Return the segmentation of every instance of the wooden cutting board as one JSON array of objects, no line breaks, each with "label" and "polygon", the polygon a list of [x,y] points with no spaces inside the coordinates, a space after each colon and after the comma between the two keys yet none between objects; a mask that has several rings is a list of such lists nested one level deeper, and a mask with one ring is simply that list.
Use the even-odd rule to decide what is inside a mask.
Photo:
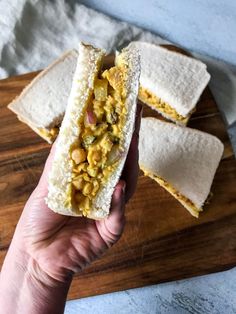
[{"label": "wooden cutting board", "polygon": [[[188,126],[214,134],[223,141],[225,148],[224,155],[216,174],[212,189],[214,196],[201,215],[199,219],[193,217],[167,192],[152,180],[140,174],[137,190],[134,197],[127,206],[126,211],[127,222],[124,234],[118,243],[101,258],[80,274],[75,276],[69,294],[69,299],[99,294],[195,276],[228,269],[236,265],[236,164],[225,128],[210,90],[207,88],[203,94],[195,112]],[[18,121],[15,115],[7,109],[7,104],[35,77],[37,72],[7,79],[0,81],[0,177],[0,263],[2,263],[10,243],[16,225],[24,204],[37,183],[49,152],[50,146],[24,124]],[[159,116],[151,110],[145,107],[143,116]]]}]

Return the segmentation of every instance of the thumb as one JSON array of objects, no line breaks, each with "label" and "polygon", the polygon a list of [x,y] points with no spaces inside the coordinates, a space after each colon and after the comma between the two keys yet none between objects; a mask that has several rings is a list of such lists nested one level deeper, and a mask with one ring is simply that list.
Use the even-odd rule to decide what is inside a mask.
[{"label": "thumb", "polygon": [[110,213],[106,220],[107,227],[108,227],[112,234],[116,235],[120,235],[122,233],[124,226],[125,221],[124,217],[125,203],[125,195],[126,183],[124,180],[120,180],[116,186],[116,187],[113,194],[111,205]]}]

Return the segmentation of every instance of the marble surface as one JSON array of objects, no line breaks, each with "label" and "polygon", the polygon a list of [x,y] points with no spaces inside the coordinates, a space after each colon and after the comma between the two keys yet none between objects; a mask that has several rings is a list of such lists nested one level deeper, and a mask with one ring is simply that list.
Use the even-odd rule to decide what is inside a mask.
[{"label": "marble surface", "polygon": [[127,290],[122,292],[114,293],[72,301],[68,301],[66,305],[65,314],[72,314],[82,313],[91,314],[159,314],[185,314],[189,313],[194,314],[236,314],[236,268],[229,271],[205,276],[197,277],[190,279],[161,284],[142,288]]},{"label": "marble surface", "polygon": [[227,62],[236,65],[236,37],[235,33],[236,27],[236,0],[219,0],[215,1],[209,0],[151,0],[137,0],[133,1],[121,0],[105,0],[101,1],[95,0],[77,0],[77,1],[107,14],[136,25],[143,28],[156,33],[174,43],[182,46],[189,50],[193,50],[199,53],[213,57]]},{"label": "marble surface", "polygon": [[[72,0],[66,2],[61,0],[42,1],[32,0],[15,0],[10,1],[0,0],[0,78],[35,70],[45,67],[49,63],[67,49],[76,48],[80,39],[111,51],[124,46],[131,40],[143,40],[158,43],[168,42],[159,37],[125,22],[117,21],[80,5]],[[69,314],[86,313],[106,314],[115,313],[159,313],[226,314],[236,313],[236,268],[226,272],[158,285],[72,301],[67,302],[65,313]],[[228,126],[230,126],[229,130],[236,149],[236,68],[202,55],[195,55],[205,61],[212,75],[211,88]],[[168,18],[168,11],[171,7],[170,1],[166,1],[166,14],[164,1],[160,1],[162,16]],[[216,21],[229,42],[232,38],[225,31],[225,25],[221,25],[222,19],[217,15]],[[232,53],[235,43],[233,41],[227,54],[223,48],[223,58],[230,57],[229,61],[234,61]],[[204,45],[198,29],[194,26],[197,33],[193,36],[200,47]],[[231,6],[235,7],[232,0],[230,5],[224,2],[224,10],[230,11]],[[219,15],[221,0],[212,11]],[[178,42],[172,33],[166,33],[166,37]],[[123,17],[130,17],[130,10],[122,11]],[[189,48],[192,48],[191,32],[188,37]],[[103,1],[104,9],[109,10],[108,1]],[[216,46],[217,54],[221,54],[221,47]],[[182,25],[178,24],[176,30],[181,31]],[[176,18],[179,14],[172,13],[171,18]],[[233,26],[232,22],[227,21],[227,26]],[[173,8],[180,12],[176,3]],[[203,0],[198,0],[199,5],[203,5]],[[186,10],[190,7],[185,0]],[[171,20],[172,26],[175,26],[174,20]],[[158,1],[151,1],[155,6]],[[138,6],[143,1],[138,0]],[[109,1],[114,5],[116,1]],[[145,16],[144,9],[141,14]],[[216,26],[214,22],[210,27]],[[185,45],[180,40],[179,44]],[[85,1],[91,3],[95,1]]]}]

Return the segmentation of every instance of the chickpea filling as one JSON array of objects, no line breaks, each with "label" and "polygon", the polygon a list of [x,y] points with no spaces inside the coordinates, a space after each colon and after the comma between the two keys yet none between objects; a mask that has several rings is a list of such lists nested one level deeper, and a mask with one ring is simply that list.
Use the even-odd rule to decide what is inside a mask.
[{"label": "chickpea filling", "polygon": [[139,90],[139,99],[143,102],[149,105],[161,113],[162,113],[167,116],[169,116],[171,120],[177,121],[183,124],[187,124],[188,121],[190,117],[190,115],[189,115],[186,117],[183,116],[177,113],[178,112],[167,103],[165,102],[160,98],[154,95],[149,91],[146,89],[142,87],[140,87]]},{"label": "chickpea filling", "polygon": [[178,201],[189,209],[191,209],[190,213],[194,216],[197,217],[199,216],[199,212],[203,210],[202,209],[195,206],[195,204],[189,199],[180,193],[170,184],[162,178],[156,175],[151,174],[150,172],[145,170],[142,168],[143,171],[145,176],[148,176],[153,179],[161,186],[167,190],[171,195],[175,197]]},{"label": "chickpea filling", "polygon": [[54,127],[50,129],[46,129],[40,128],[38,130],[39,134],[44,138],[48,139],[51,142],[53,142],[56,138],[59,132],[59,127]]},{"label": "chickpea filling", "polygon": [[99,77],[95,79],[93,91],[89,100],[78,123],[80,127],[80,135],[78,141],[72,145],[70,155],[73,162],[73,167],[71,185],[68,198],[76,209],[82,212],[84,216],[88,216],[93,200],[96,196],[99,190],[106,182],[116,167],[119,160],[123,153],[122,140],[123,136],[122,131],[126,118],[127,110],[125,106],[125,99],[126,93],[124,85],[126,70],[125,65],[116,66],[104,71]]}]

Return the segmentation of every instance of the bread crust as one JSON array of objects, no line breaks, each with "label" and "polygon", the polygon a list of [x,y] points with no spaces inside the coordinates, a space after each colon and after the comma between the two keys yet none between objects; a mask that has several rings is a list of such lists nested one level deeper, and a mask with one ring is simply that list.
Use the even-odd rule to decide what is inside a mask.
[{"label": "bread crust", "polygon": [[133,42],[129,45],[140,50],[141,60],[141,66],[140,85],[162,100],[167,103],[176,110],[176,112],[186,118],[192,111],[198,102],[199,98],[210,79],[210,74],[207,72],[206,65],[200,61],[173,51],[170,51],[165,48],[152,44],[144,42]]},{"label": "bread crust", "polygon": [[[72,167],[72,163],[69,158],[70,147],[79,136],[80,130],[76,122],[78,121],[93,89],[94,81],[101,67],[102,60],[104,56],[104,51],[92,47],[81,43],[79,50],[79,56],[71,91],[65,116],[62,123],[56,146],[56,150],[55,157],[49,179],[49,192],[46,201],[49,207],[56,212],[64,215],[77,216],[81,216],[83,213],[76,208],[70,203],[64,205],[68,194],[68,189],[71,181]],[[125,64],[128,70],[125,85],[127,92],[127,96],[125,101],[125,105],[128,110],[127,118],[123,130],[124,134],[124,140],[121,144],[124,149],[124,153],[120,159],[115,171],[112,173],[107,182],[98,192],[92,203],[91,209],[88,217],[92,219],[101,219],[107,216],[109,212],[113,191],[120,177],[127,155],[134,127],[136,107],[136,100],[138,92],[140,68],[139,55],[136,50],[124,49],[121,53],[116,56],[115,64]]]},{"label": "bread crust", "polygon": [[[38,129],[49,129],[60,124],[63,118],[67,103],[67,100],[71,86],[72,79],[76,64],[78,53],[76,50],[70,50],[62,55],[45,69],[38,74],[23,90],[20,95],[15,98],[8,106],[10,110],[17,114],[18,118],[23,122],[27,124],[36,132],[40,135]],[[55,84],[60,82],[61,88],[50,89],[50,83]],[[52,76],[56,79],[54,81],[51,76]],[[51,81],[49,83],[49,76]]]},{"label": "bread crust", "polygon": [[222,156],[224,147],[221,141],[214,136],[204,132],[186,127],[184,128],[176,125],[172,123],[164,122],[154,118],[143,118],[141,123],[139,149],[139,163],[141,168],[154,176],[158,176],[168,182],[171,186],[188,199],[200,210],[205,202],[210,191],[214,176]]}]

